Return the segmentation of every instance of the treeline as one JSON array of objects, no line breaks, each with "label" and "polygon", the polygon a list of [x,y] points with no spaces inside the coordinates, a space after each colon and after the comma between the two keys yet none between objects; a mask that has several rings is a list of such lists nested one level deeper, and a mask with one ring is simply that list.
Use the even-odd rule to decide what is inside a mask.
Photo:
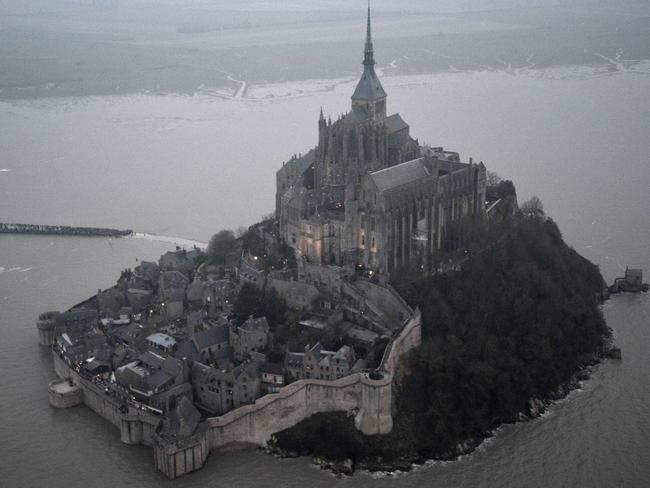
[{"label": "treeline", "polygon": [[[236,234],[232,230],[224,229],[213,235],[208,244],[205,254],[205,261],[209,264],[216,265],[237,264],[243,252],[259,258],[261,267],[267,272],[273,269],[280,269],[285,268],[294,269],[297,265],[294,250],[285,243],[279,241],[277,223],[274,219],[269,217],[259,223],[252,225],[248,229],[244,228],[239,229]],[[271,239],[265,239],[263,235],[269,235]]]},{"label": "treeline", "polygon": [[384,460],[453,457],[460,443],[477,441],[501,423],[515,421],[521,413],[529,413],[530,400],[553,398],[557,390],[585,366],[595,361],[610,333],[600,311],[598,295],[603,289],[604,283],[598,268],[565,244],[555,223],[544,216],[542,207],[521,216],[502,237],[464,263],[461,271],[419,279],[397,288],[413,307],[419,307],[423,314],[423,345],[409,355],[407,372],[396,387],[396,408],[393,433],[385,436],[364,437],[352,428],[351,418],[336,414],[318,415],[277,436],[278,444],[284,448],[337,458],[348,458],[371,465],[380,457]]}]

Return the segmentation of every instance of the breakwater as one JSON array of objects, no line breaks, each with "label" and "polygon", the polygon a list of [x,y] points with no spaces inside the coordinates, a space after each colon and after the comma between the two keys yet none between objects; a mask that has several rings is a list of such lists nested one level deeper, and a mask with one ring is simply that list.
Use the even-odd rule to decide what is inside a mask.
[{"label": "breakwater", "polygon": [[62,235],[97,237],[121,237],[133,234],[133,230],[123,230],[108,228],[82,227],[70,226],[45,225],[31,224],[7,223],[0,223],[0,234],[19,234],[42,235]]}]

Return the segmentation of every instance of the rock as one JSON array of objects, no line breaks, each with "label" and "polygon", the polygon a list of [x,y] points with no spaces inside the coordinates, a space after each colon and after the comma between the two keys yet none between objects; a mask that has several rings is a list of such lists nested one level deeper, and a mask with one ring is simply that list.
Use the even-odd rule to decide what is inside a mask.
[{"label": "rock", "polygon": [[340,474],[350,476],[354,473],[355,469],[354,463],[349,457],[346,460],[340,461],[334,463],[332,471],[336,474]]},{"label": "rock", "polygon": [[312,463],[320,467],[321,469],[330,471],[336,475],[344,475],[349,476],[353,474],[355,470],[355,465],[352,459],[348,458],[341,460],[336,461],[334,460],[330,460],[324,457],[320,456],[314,456],[312,459]]},{"label": "rock", "polygon": [[620,348],[616,347],[612,347],[607,353],[607,357],[611,359],[617,360],[621,360],[622,358],[622,352]]}]

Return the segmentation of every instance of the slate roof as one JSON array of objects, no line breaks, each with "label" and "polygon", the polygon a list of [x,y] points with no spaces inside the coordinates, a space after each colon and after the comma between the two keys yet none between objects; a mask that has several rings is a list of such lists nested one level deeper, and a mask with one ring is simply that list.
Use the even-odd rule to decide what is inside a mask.
[{"label": "slate roof", "polygon": [[187,287],[187,297],[189,301],[199,301],[203,299],[203,295],[205,287],[204,283],[197,279],[196,279]]},{"label": "slate roof", "polygon": [[276,363],[269,363],[267,362],[260,367],[260,373],[264,373],[282,376],[283,374],[283,368],[282,364]]},{"label": "slate roof", "polygon": [[364,71],[359,82],[358,83],[353,95],[352,94],[352,99],[363,100],[375,100],[383,98],[387,96],[372,66],[365,66]]},{"label": "slate roof", "polygon": [[159,370],[145,377],[142,382],[145,387],[150,390],[155,390],[161,388],[165,386],[169,383],[173,381],[173,377],[167,372],[162,370]]},{"label": "slate roof", "polygon": [[163,366],[164,358],[152,352],[148,351],[139,356],[139,361],[143,364],[147,366],[152,369],[158,369]]},{"label": "slate roof", "polygon": [[303,365],[305,354],[303,353],[295,353],[289,352],[285,355],[285,359],[284,364],[288,366],[294,366],[292,367],[301,366]]},{"label": "slate roof", "polygon": [[198,351],[193,341],[182,341],[179,345],[175,353],[174,352],[174,357],[181,359],[182,358],[186,358],[195,360],[199,357]]},{"label": "slate roof", "polygon": [[180,373],[183,365],[179,359],[169,357],[164,360],[162,365],[162,369],[168,373],[175,376]]},{"label": "slate roof", "polygon": [[405,122],[399,114],[393,114],[385,119],[385,123],[387,127],[389,134],[395,133],[404,129],[408,129],[409,125]]},{"label": "slate roof", "polygon": [[420,158],[374,172],[369,175],[379,191],[385,191],[431,176],[424,164],[424,158]]},{"label": "slate roof", "polygon": [[163,289],[180,288],[184,289],[188,286],[189,282],[188,278],[182,273],[174,270],[175,271],[163,271],[160,275],[160,285]]},{"label": "slate roof", "polygon": [[352,356],[352,348],[347,345],[343,345],[333,356],[334,359],[347,360]]},{"label": "slate roof", "polygon": [[267,321],[266,317],[260,317],[258,318],[250,318],[245,321],[240,328],[247,331],[257,331],[264,332],[269,330],[269,325]]},{"label": "slate roof", "polygon": [[230,334],[229,326],[225,325],[214,327],[207,330],[195,333],[192,337],[198,349],[201,350],[216,344],[229,342],[229,332]]},{"label": "slate roof", "polygon": [[311,149],[308,153],[297,159],[293,160],[293,163],[298,173],[301,174],[305,172],[314,162],[316,153],[314,149]]},{"label": "slate roof", "polygon": [[344,118],[343,117],[343,122],[347,124],[353,124],[365,122],[368,118],[367,111],[356,108],[346,114]]}]

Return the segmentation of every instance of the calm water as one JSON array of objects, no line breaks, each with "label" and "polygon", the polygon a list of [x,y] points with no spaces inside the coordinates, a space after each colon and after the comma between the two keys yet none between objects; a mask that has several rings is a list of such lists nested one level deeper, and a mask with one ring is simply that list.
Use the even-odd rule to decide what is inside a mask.
[{"label": "calm water", "polygon": [[[199,96],[157,96],[103,97],[0,103],[0,171],[0,197],[0,221],[107,225],[205,240],[219,228],[249,224],[272,210],[275,169],[294,152],[305,152],[316,139],[316,121],[320,104],[333,115],[345,111],[352,86],[348,80],[255,87],[244,100]],[[643,267],[650,278],[650,215],[647,202],[650,185],[650,68],[643,64],[615,72],[582,68],[521,72],[484,72],[385,79],[391,110],[400,112],[420,140],[457,150],[516,182],[521,199],[538,194],[572,246],[599,265],[609,282],[628,264]],[[411,474],[376,479],[364,474],[339,481],[311,466],[308,459],[277,460],[258,451],[212,456],[204,470],[172,483],[176,486],[380,486],[401,487],[540,486],[637,487],[650,486],[650,355],[650,295],[618,296],[603,307],[623,351],[624,361],[600,364],[589,381],[539,420],[504,427],[475,453],[456,462],[421,467]],[[150,486],[173,485],[155,472],[149,448],[122,446],[117,430],[83,407],[58,412],[47,405],[47,384],[53,375],[48,351],[38,347],[34,320],[41,311],[65,308],[115,280],[122,268],[135,266],[137,259],[153,259],[171,245],[154,241],[0,236],[0,391],[2,395],[0,478],[4,487]]]}]

